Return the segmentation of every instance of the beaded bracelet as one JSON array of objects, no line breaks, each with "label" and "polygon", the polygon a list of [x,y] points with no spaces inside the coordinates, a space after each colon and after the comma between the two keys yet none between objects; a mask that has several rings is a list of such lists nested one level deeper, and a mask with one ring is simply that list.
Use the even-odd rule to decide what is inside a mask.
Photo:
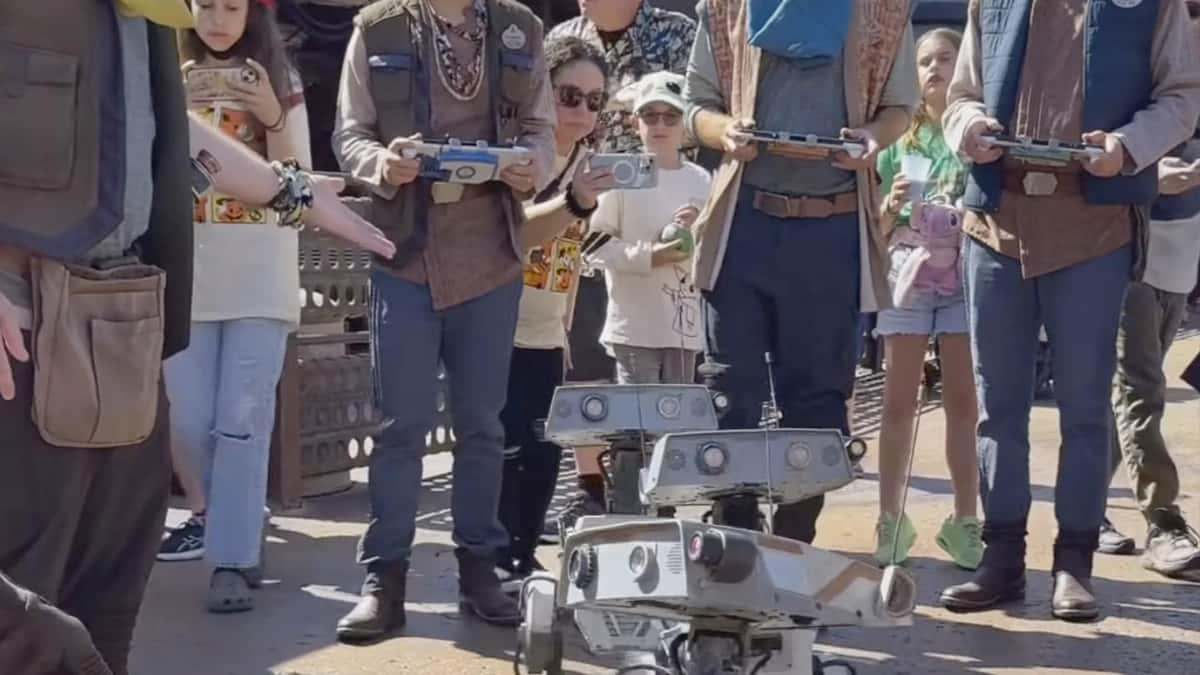
[{"label": "beaded bracelet", "polygon": [[280,190],[266,206],[280,215],[280,226],[304,229],[304,215],[313,207],[314,199],[311,177],[303,171],[296,160],[290,159],[282,162],[276,161],[269,164],[280,180]]},{"label": "beaded bracelet", "polygon": [[577,199],[573,191],[573,181],[567,185],[564,197],[567,209],[576,218],[582,220],[587,220],[597,208],[596,204],[590,208],[586,208],[581,205]]}]

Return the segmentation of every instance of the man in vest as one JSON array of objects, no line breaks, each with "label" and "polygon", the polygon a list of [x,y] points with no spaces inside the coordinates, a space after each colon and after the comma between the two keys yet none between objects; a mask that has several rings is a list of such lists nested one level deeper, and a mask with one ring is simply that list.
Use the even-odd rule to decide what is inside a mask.
[{"label": "man in vest", "polygon": [[[665,71],[684,75],[695,34],[695,22],[685,15],[653,6],[650,0],[605,0],[601,2],[579,2],[580,15],[553,27],[548,37],[575,36],[593,45],[603,53],[608,64],[612,92],[617,92],[651,73]],[[602,271],[596,270],[581,277],[569,339],[571,367],[566,377],[569,382],[612,381],[615,363],[599,340],[607,312],[608,295]],[[569,529],[580,516],[605,513],[605,484],[599,460],[602,448],[575,448],[579,492],[555,518],[548,519],[545,528],[545,539],[556,541],[561,537],[560,526]],[[608,153],[639,152],[642,147],[633,111],[613,100],[600,115],[598,125],[599,151]]]},{"label": "man in vest", "polygon": [[[382,0],[361,11],[347,50],[340,89],[334,147],[343,168],[373,187],[373,219],[398,245],[393,261],[377,260],[372,282],[372,346],[378,401],[387,423],[370,461],[371,521],[359,547],[358,562],[368,568],[359,604],[337,624],[339,639],[372,640],[404,624],[405,581],[413,543],[427,433],[435,426],[440,362],[445,364],[456,441],[452,509],[462,603],[482,619],[499,624],[515,624],[519,618],[516,602],[502,592],[494,570],[497,549],[509,541],[498,519],[504,436],[501,422],[522,282],[518,231],[524,219],[520,201],[548,181],[554,157],[553,130],[555,116],[544,59],[542,25],[527,8],[511,0]],[[418,137],[433,139],[447,136],[470,142],[515,143],[530,150],[531,163],[506,169],[498,181],[477,185],[440,183],[418,176],[417,160],[404,157],[404,150]]]},{"label": "man in vest", "polygon": [[[941,603],[956,611],[980,610],[1023,597],[1025,590],[1025,534],[1031,499],[1029,479],[1029,424],[1037,332],[1043,323],[1051,345],[1062,438],[1055,504],[1058,527],[1053,564],[1053,616],[1066,620],[1090,620],[1100,613],[1090,585],[1093,555],[1104,510],[1110,442],[1110,392],[1115,366],[1119,316],[1128,281],[1144,267],[1147,210],[1158,194],[1157,161],[1192,134],[1200,109],[1200,77],[1183,0],[981,0],[973,2],[944,121],[947,141],[974,162],[966,196],[965,286],[979,394],[979,455],[985,495],[984,560],[973,581],[944,590]],[[1017,163],[986,141],[996,133],[1099,146],[1100,155],[1063,166]]]},{"label": "man in vest", "polygon": [[[697,225],[696,282],[704,292],[708,318],[708,360],[729,366],[715,384],[730,396],[732,407],[721,422],[727,428],[755,428],[759,425],[762,402],[770,398],[764,354],[770,351],[784,427],[836,428],[848,434],[847,405],[854,379],[858,308],[873,312],[888,298],[885,263],[887,234],[876,228],[877,183],[874,172],[876,153],[903,135],[919,97],[908,0],[882,0],[780,3],[764,16],[756,12],[766,4],[745,0],[704,0],[698,7],[699,29],[689,65],[686,96],[694,107],[688,123],[701,143],[726,154],[714,178],[712,196]],[[867,151],[857,160],[844,153],[806,152],[742,145],[736,132],[746,127],[856,139]],[[823,497],[777,509],[774,533],[811,543]],[[758,510],[755,504],[724,504],[726,519],[753,525]]]},{"label": "man in vest", "polygon": [[[171,481],[166,402],[161,393],[161,359],[186,347],[191,322],[192,192],[210,184],[249,203],[272,203],[296,214],[304,211],[297,196],[267,164],[212,127],[187,117],[174,30],[192,24],[185,3],[156,0],[47,0],[39,3],[0,3],[0,93],[6,110],[0,125],[0,305],[0,438],[0,570],[13,581],[0,577],[0,673],[125,673],[134,625],[159,544]],[[308,221],[388,256],[392,252],[382,235],[341,205],[332,186],[313,185]],[[189,123],[192,149],[202,160],[189,171]]]}]

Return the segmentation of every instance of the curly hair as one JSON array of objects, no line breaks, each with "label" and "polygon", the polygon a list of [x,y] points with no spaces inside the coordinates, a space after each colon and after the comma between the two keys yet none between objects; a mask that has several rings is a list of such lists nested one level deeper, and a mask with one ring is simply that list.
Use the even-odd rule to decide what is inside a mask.
[{"label": "curly hair", "polygon": [[600,70],[607,86],[609,80],[610,68],[602,52],[594,46],[574,36],[562,36],[549,39],[544,46],[546,64],[552,80],[560,73],[562,69],[577,62],[584,61],[591,63]]},{"label": "curly hair", "polygon": [[[914,150],[919,144],[919,131],[924,127],[936,128],[940,127],[940,120],[934,119],[929,112],[923,99],[914,113],[911,125],[900,141],[900,146],[906,150]],[[925,33],[917,40],[915,51],[919,51],[920,47],[931,40],[942,40],[950,44],[957,54],[961,47],[962,34],[952,29],[944,28],[938,28]]]}]

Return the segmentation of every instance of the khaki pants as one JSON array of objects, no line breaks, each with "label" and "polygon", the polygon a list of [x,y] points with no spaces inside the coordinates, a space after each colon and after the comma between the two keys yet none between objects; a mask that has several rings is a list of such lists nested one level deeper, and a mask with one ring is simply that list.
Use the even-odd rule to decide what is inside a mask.
[{"label": "khaki pants", "polygon": [[166,423],[168,408],[164,397],[160,398],[159,420],[150,438],[140,445],[113,449],[82,449],[53,447],[44,442],[30,419],[31,366],[13,362],[17,396],[14,401],[0,401],[0,549],[0,569],[12,579],[85,623],[97,648],[116,675],[125,675],[134,625],[160,542],[171,479]]},{"label": "khaki pants", "polygon": [[1118,365],[1113,388],[1114,431],[1112,469],[1114,474],[1123,457],[1139,507],[1147,518],[1158,508],[1173,508],[1179,494],[1179,480],[1176,467],[1168,451],[1160,428],[1166,401],[1167,385],[1163,367],[1164,359],[1185,316],[1186,295],[1169,293],[1140,282],[1129,285],[1124,303],[1117,346]]}]

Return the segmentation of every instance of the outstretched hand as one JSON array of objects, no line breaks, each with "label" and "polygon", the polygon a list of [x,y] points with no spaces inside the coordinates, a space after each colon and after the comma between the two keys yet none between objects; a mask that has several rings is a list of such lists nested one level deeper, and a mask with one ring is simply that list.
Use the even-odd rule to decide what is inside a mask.
[{"label": "outstretched hand", "polygon": [[314,204],[307,216],[307,222],[346,241],[390,260],[395,255],[396,247],[383,232],[342,203],[339,194],[344,188],[344,181],[340,178],[312,175]]}]

